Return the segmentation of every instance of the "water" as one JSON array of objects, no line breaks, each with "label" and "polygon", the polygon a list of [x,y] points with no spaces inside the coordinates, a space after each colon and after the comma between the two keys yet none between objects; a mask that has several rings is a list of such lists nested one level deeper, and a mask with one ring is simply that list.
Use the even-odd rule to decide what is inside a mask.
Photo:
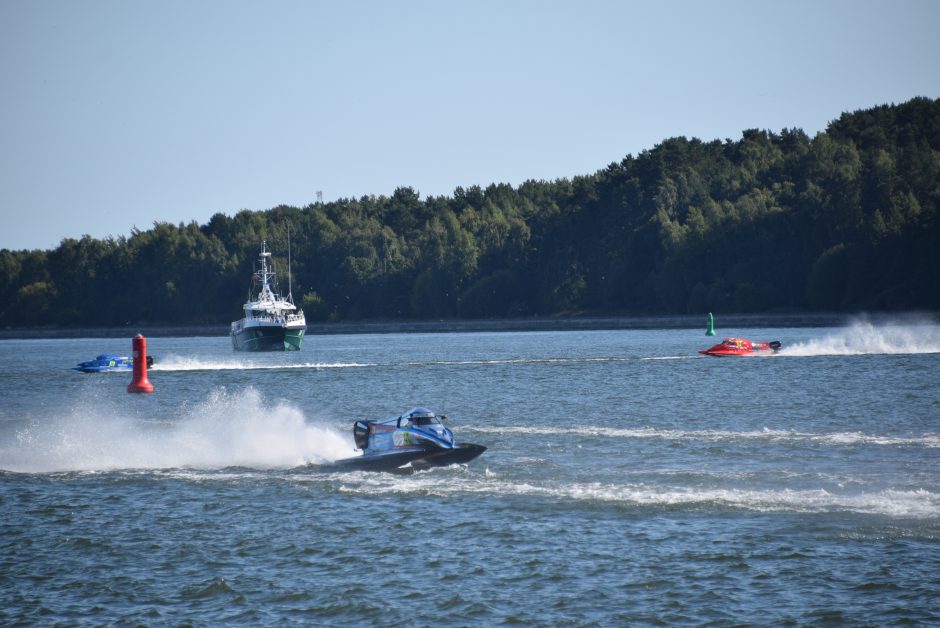
[{"label": "water", "polygon": [[[104,623],[473,625],[617,625],[641,623],[870,624],[940,622],[940,325],[875,326],[860,323],[843,328],[723,330],[756,339],[784,341],[785,350],[775,357],[707,358],[694,353],[714,342],[695,330],[309,336],[301,353],[233,354],[228,338],[150,338],[152,395],[127,395],[128,374],[82,375],[67,368],[102,352],[129,352],[130,339],[0,341],[0,624]],[[314,465],[353,454],[352,420],[394,416],[419,403],[446,415],[457,439],[490,447],[471,464],[408,475],[327,472]]]}]

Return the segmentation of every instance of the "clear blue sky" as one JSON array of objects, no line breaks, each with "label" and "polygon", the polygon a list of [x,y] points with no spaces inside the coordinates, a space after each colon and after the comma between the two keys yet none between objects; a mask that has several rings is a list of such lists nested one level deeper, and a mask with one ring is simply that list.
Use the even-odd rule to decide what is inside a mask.
[{"label": "clear blue sky", "polygon": [[456,187],[586,175],[674,136],[737,140],[744,129],[800,128],[813,136],[842,112],[906,101],[915,96],[940,97],[940,2],[929,0],[863,0],[764,2],[533,0],[322,2],[315,1],[197,0],[0,0],[0,248],[55,248],[64,237],[128,235],[133,226],[146,230],[156,221],[205,223],[214,213],[312,203],[320,189],[325,200],[392,193],[397,186],[412,186],[422,195],[450,195]]}]

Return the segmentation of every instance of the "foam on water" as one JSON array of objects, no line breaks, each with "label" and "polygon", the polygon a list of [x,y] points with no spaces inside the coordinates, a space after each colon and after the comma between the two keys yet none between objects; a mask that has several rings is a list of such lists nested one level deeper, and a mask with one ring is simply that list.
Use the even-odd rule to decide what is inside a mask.
[{"label": "foam on water", "polygon": [[[544,497],[557,500],[590,501],[648,507],[734,508],[762,512],[789,512],[812,513],[843,512],[920,519],[940,516],[940,494],[926,490],[896,490],[892,489],[855,493],[837,493],[822,489],[796,490],[757,487],[753,489],[667,486],[659,484],[576,483],[542,484],[505,480],[492,473],[477,474],[459,470],[441,469],[405,477],[362,473],[345,475],[340,491],[357,494],[410,494],[444,496],[467,494]],[[444,471],[451,475],[444,483],[439,476]],[[357,476],[358,483],[348,479]]]},{"label": "foam on water", "polygon": [[208,360],[196,358],[180,357],[172,355],[155,363],[149,370],[158,371],[207,371],[230,370],[273,370],[298,369],[360,368],[374,366],[374,364],[360,363],[311,363],[289,364],[269,364],[243,360],[228,359],[224,360]]},{"label": "foam on water", "polygon": [[621,362],[630,359],[625,357],[607,356],[590,356],[586,357],[541,357],[468,360],[451,361],[447,360],[433,361],[422,361],[406,362],[405,366],[464,366],[487,365],[527,365],[550,364],[561,364]]},{"label": "foam on water", "polygon": [[299,410],[285,403],[267,403],[254,388],[239,392],[215,391],[204,402],[182,409],[180,416],[164,422],[149,421],[98,401],[85,402],[59,416],[45,417],[18,431],[12,439],[0,443],[0,468],[8,471],[38,473],[64,471],[100,471],[126,469],[217,468],[241,466],[255,468],[288,468],[310,462],[330,461],[352,454],[352,442],[332,428],[310,424]]},{"label": "foam on water", "polygon": [[615,438],[638,439],[722,441],[757,440],[772,442],[801,442],[837,445],[857,445],[916,446],[940,448],[940,434],[934,433],[906,437],[882,435],[873,435],[856,432],[812,433],[789,430],[775,430],[766,428],[756,431],[690,430],[673,430],[648,428],[613,428],[598,426],[550,427],[526,426],[491,426],[470,425],[461,427],[461,431],[501,434],[519,434],[557,436],[562,437],[571,435]]},{"label": "foam on water", "polygon": [[860,321],[848,327],[827,335],[823,338],[810,340],[783,347],[778,356],[806,356],[888,354],[921,354],[940,353],[940,327],[930,324],[874,325],[868,322]]},{"label": "foam on water", "polygon": [[[340,362],[336,363],[308,362],[296,364],[272,364],[243,359],[208,360],[170,355],[158,361],[148,370],[157,371],[208,371],[231,370],[263,370],[364,368],[380,366],[394,366],[394,364],[363,363],[353,362],[346,363]],[[572,358],[560,357],[491,359],[479,360],[446,360],[412,361],[401,363],[405,366],[451,366],[556,364],[624,361],[629,358],[606,356]]]}]

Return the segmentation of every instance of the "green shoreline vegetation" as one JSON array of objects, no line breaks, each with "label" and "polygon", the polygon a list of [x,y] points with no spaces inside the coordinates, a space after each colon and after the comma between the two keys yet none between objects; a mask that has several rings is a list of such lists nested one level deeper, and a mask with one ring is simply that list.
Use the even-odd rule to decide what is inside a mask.
[{"label": "green shoreline vegetation", "polygon": [[239,317],[262,238],[275,255],[283,291],[287,285],[287,233],[291,234],[293,293],[311,325],[337,329],[341,325],[380,320],[387,329],[412,321],[482,321],[587,320],[728,312],[757,314],[940,311],[940,99],[915,98],[907,102],[843,114],[812,139],[799,129],[744,131],[740,140],[706,141],[676,137],[589,175],[557,180],[456,188],[452,196],[421,197],[412,187],[399,187],[393,194],[258,211],[243,210],[231,217],[218,212],[204,225],[159,223],[125,237],[65,239],[53,250],[0,250],[0,328],[15,336],[16,329],[124,329],[151,326],[215,328]]}]

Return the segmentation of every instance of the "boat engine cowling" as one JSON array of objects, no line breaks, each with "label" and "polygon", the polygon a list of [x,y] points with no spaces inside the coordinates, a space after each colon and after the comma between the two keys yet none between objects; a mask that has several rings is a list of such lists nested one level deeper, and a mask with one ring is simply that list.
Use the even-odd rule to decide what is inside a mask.
[{"label": "boat engine cowling", "polygon": [[353,431],[355,444],[357,449],[363,450],[367,448],[369,443],[369,425],[367,421],[358,420],[354,422],[354,427]]}]

